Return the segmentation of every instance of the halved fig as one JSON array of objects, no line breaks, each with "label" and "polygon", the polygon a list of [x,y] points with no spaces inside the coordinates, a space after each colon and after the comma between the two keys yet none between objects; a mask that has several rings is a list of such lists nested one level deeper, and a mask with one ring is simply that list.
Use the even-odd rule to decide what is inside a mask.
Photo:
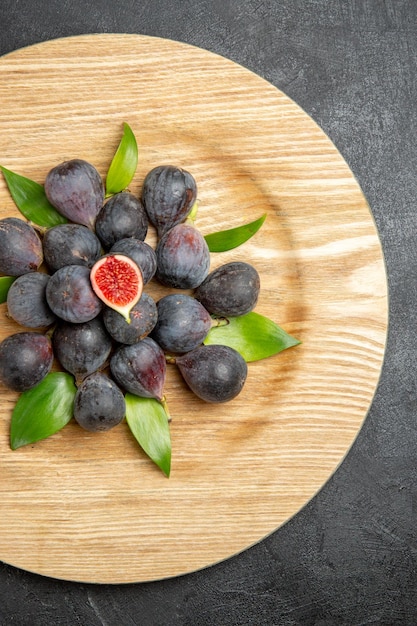
[{"label": "halved fig", "polygon": [[93,266],[90,273],[90,279],[94,291],[104,304],[118,312],[130,323],[130,311],[140,299],[143,289],[143,277],[140,269],[132,259],[124,255],[118,254],[108,254],[100,258]]}]

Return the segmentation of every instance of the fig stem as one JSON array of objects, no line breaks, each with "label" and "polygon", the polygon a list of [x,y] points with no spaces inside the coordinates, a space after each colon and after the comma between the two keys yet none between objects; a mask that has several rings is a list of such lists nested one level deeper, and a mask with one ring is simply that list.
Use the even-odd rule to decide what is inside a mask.
[{"label": "fig stem", "polygon": [[55,322],[51,327],[46,330],[45,335],[50,339],[52,339],[53,334],[55,329],[57,325]]},{"label": "fig stem", "polygon": [[84,374],[78,374],[74,375],[75,384],[77,388],[81,385],[86,377],[86,375]]},{"label": "fig stem", "polygon": [[172,420],[172,418],[169,411],[167,402],[165,394],[161,399],[161,404],[167,416],[169,424]]},{"label": "fig stem", "polygon": [[196,200],[193,205],[190,212],[184,222],[186,224],[193,226],[197,217],[198,209],[198,200]]},{"label": "fig stem", "polygon": [[216,327],[225,326],[229,324],[230,323],[228,319],[224,317],[221,317],[217,318],[212,318],[211,326],[212,328]]},{"label": "fig stem", "polygon": [[45,234],[48,229],[48,227],[39,225],[34,222],[30,221],[28,221],[28,224],[33,228],[42,236]]},{"label": "fig stem", "polygon": [[[115,195],[116,195],[116,192],[106,192],[105,197],[106,200],[110,198]],[[128,187],[127,187],[120,191],[127,192],[131,193],[131,189]]]}]

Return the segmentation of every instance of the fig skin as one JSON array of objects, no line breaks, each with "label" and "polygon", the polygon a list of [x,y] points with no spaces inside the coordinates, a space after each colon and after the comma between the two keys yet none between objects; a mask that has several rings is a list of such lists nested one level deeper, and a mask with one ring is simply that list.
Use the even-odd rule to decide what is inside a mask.
[{"label": "fig skin", "polygon": [[28,331],[13,334],[7,337],[0,345],[0,379],[6,387],[14,391],[21,392],[31,389],[41,382],[51,370],[53,362],[53,353],[51,341],[48,337],[38,332],[32,331]]},{"label": "fig skin", "polygon": [[95,231],[104,248],[108,249],[118,241],[125,238],[132,237],[141,240],[145,240],[148,229],[148,219],[144,208],[141,201],[129,192],[121,192],[114,195],[104,204],[97,217],[95,224]]},{"label": "fig skin", "polygon": [[188,224],[178,224],[165,234],[159,241],[156,248],[157,268],[155,276],[160,283],[166,286],[181,289],[192,289],[198,287],[208,275],[210,264],[210,253],[205,239],[196,228]]},{"label": "fig skin", "polygon": [[77,381],[81,381],[86,377],[103,367],[109,357],[112,347],[112,342],[100,318],[96,318],[90,321],[80,324],[74,324],[66,322],[62,322],[58,324],[53,333],[52,338],[54,353],[62,367],[74,375]]},{"label": "fig skin", "polygon": [[166,361],[164,353],[157,343],[149,337],[147,337],[132,345],[124,345],[119,347],[112,356],[110,362],[110,369],[112,376],[120,386],[130,393],[147,398],[154,398],[160,401],[163,399],[163,390],[166,374]]},{"label": "fig skin", "polygon": [[125,238],[118,241],[112,246],[109,252],[111,254],[121,254],[130,257],[138,266],[142,272],[143,282],[144,285],[148,283],[155,275],[157,267],[157,263],[155,251],[150,245],[143,241],[133,237],[129,238]]},{"label": "fig skin", "polygon": [[56,321],[56,317],[49,307],[46,300],[46,289],[50,276],[42,272],[30,272],[19,277],[15,280],[9,289],[7,296],[7,307],[9,316],[15,320],[19,324],[28,328],[37,328],[48,327]]},{"label": "fig skin", "polygon": [[124,396],[118,386],[106,375],[100,372],[95,372],[86,378],[78,387],[74,402],[74,417],[76,422],[85,430],[92,432],[102,432],[107,431],[121,423],[124,418],[126,410],[126,406]]},{"label": "fig skin", "polygon": [[196,289],[194,295],[212,315],[223,317],[236,317],[249,313],[256,305],[260,290],[260,276],[254,267],[248,263],[236,261],[224,264],[212,271]]},{"label": "fig skin", "polygon": [[237,351],[227,346],[219,345],[202,345],[187,354],[177,357],[175,361],[186,383],[195,394],[204,401],[211,403],[221,403],[230,401],[240,393],[246,380],[248,371],[247,363]]},{"label": "fig skin", "polygon": [[207,310],[195,299],[188,295],[179,293],[180,294],[170,294],[161,298],[157,303],[157,311],[158,317],[156,325],[151,334],[151,336],[160,346],[166,353],[179,354],[188,352],[195,348],[202,343],[211,327],[212,320]]},{"label": "fig skin", "polygon": [[103,306],[102,302],[94,292],[90,280],[90,271],[88,267],[77,265],[70,265],[59,269],[51,276],[46,288],[46,298],[49,306],[56,316],[63,320],[73,323],[83,323],[91,320],[97,316],[101,311]]},{"label": "fig skin", "polygon": [[142,293],[141,297],[134,307],[129,311],[130,323],[126,321],[125,317],[113,309],[105,307],[103,311],[103,321],[109,335],[116,341],[123,344],[130,345],[136,343],[146,337],[153,329],[157,321],[157,306],[154,300],[147,293]]},{"label": "fig skin", "polygon": [[142,191],[142,201],[150,222],[156,227],[159,238],[176,225],[184,221],[191,211],[197,195],[197,187],[195,179],[187,170],[171,165],[162,165],[154,168],[145,176]]},{"label": "fig skin", "polygon": [[59,213],[71,221],[93,229],[96,218],[103,205],[105,194],[104,184],[96,168],[87,161],[80,159],[71,159],[56,166],[49,171],[46,177],[44,185],[45,193],[50,203],[56,208]]},{"label": "fig skin", "polygon": [[90,268],[100,256],[102,252],[100,240],[97,237],[90,229],[83,225],[70,223],[55,226],[47,230],[43,238],[43,248],[45,261],[50,271],[54,272],[67,265],[83,265]]},{"label": "fig skin", "polygon": [[11,276],[20,276],[24,274],[38,270],[43,261],[43,252],[41,240],[33,227],[26,222],[18,218],[12,217],[8,217],[0,220],[0,274]]}]

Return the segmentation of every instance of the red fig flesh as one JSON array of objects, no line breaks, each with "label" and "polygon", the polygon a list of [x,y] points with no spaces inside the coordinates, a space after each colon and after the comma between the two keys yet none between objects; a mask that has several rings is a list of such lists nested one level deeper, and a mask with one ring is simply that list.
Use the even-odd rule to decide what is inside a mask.
[{"label": "red fig flesh", "polygon": [[92,268],[90,274],[90,278],[92,286],[96,294],[104,303],[104,304],[118,312],[130,323],[130,312],[133,307],[139,300],[143,290],[143,279],[141,271],[134,261],[130,258],[124,255],[114,254],[109,254],[104,256],[97,261]]}]

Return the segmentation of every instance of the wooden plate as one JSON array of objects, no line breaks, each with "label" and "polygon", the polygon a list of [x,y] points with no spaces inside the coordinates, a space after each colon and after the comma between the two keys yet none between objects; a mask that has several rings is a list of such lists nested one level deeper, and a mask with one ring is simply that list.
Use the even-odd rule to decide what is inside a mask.
[{"label": "wooden plate", "polygon": [[[51,438],[13,452],[9,449],[9,422],[16,395],[1,388],[0,455],[0,559],[23,569],[58,578],[101,583],[139,582],[175,576],[214,564],[254,544],[286,522],[318,491],[342,461],[364,421],[380,375],[387,331],[387,286],[380,243],[366,200],[345,161],[317,125],[288,97],[256,75],[226,59],[188,45],[146,36],[101,34],[54,40],[11,53],[0,59],[0,164],[42,183],[49,168],[66,159],[80,157],[92,162],[104,177],[127,121],[137,136],[140,151],[139,168],[130,190],[139,193],[144,175],[156,164],[174,163],[192,171],[199,185],[199,226],[203,234],[252,220],[265,212],[269,215],[260,232],[242,248],[213,256],[212,267],[236,258],[252,262],[261,274],[262,292],[256,311],[272,318],[303,344],[267,360],[251,364],[248,382],[239,399],[221,406],[210,406],[190,396],[172,365],[166,391],[172,417],[173,464],[169,480],[141,452],[124,423],[107,434],[90,435],[72,423]],[[2,178],[0,182],[0,217],[19,215]],[[20,329],[7,318],[4,304],[0,310],[1,338]],[[157,297],[162,292],[154,286],[148,290]],[[152,231],[147,241],[156,242]]]}]

